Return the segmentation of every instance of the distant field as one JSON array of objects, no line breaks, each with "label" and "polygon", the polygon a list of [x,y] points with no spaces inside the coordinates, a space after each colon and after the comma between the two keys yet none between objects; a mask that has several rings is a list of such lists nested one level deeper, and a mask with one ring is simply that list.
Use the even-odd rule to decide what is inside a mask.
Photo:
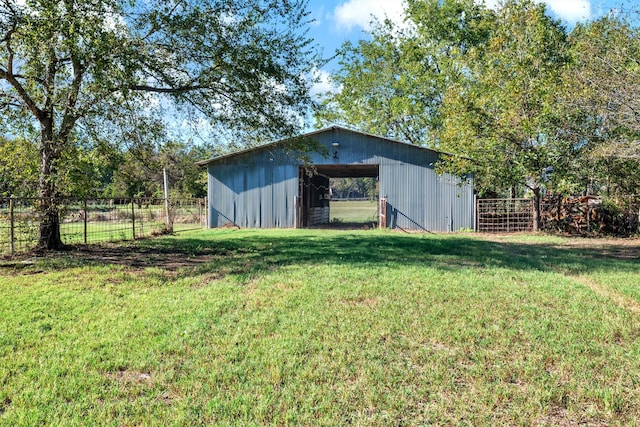
[{"label": "distant field", "polygon": [[640,425],[640,265],[638,240],[569,239],[534,235],[484,236],[472,234],[407,234],[389,231],[267,230],[226,230],[185,232],[175,236],[75,249],[39,258],[27,257],[0,265],[0,425],[301,425],[305,426],[472,425],[607,425]]},{"label": "distant field", "polygon": [[378,201],[338,201],[332,200],[330,203],[330,222],[361,223],[378,222]]}]

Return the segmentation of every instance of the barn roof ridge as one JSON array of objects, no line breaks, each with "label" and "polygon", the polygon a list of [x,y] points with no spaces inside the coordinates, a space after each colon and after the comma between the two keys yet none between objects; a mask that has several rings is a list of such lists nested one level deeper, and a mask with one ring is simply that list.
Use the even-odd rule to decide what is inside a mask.
[{"label": "barn roof ridge", "polygon": [[262,150],[280,144],[290,141],[296,138],[306,138],[333,130],[339,130],[383,140],[389,142],[409,146],[439,154],[455,156],[453,154],[437,150],[430,148],[409,143],[395,139],[357,130],[342,126],[337,125],[333,125],[327,127],[304,133],[297,136],[288,137],[264,144],[235,151],[217,156],[194,163],[199,166],[204,166],[217,161],[244,154]]}]

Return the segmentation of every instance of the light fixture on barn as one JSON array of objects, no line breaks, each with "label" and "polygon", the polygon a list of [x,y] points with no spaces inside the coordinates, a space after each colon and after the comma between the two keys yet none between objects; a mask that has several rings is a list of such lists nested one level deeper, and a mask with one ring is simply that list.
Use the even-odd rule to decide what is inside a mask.
[{"label": "light fixture on barn", "polygon": [[338,160],[339,159],[338,152],[339,142],[335,141],[337,142],[333,142],[332,145],[334,150],[333,154],[333,158],[334,160]]}]

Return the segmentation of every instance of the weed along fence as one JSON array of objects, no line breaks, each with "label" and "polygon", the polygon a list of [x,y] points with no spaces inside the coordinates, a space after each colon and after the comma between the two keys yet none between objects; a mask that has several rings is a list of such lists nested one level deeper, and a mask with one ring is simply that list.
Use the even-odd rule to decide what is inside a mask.
[{"label": "weed along fence", "polygon": [[[62,241],[66,244],[83,244],[134,239],[161,233],[167,230],[181,231],[206,227],[206,199],[171,199],[168,207],[165,199],[139,199],[123,198],[121,199],[62,199],[60,206],[60,229]],[[0,257],[32,250],[37,244],[39,224],[39,214],[38,207],[41,199],[9,198],[0,200]]]},{"label": "weed along fence", "polygon": [[[640,232],[640,195],[624,196],[605,201],[595,196],[573,197],[549,197],[541,200],[541,220],[540,229],[545,231],[566,233],[574,235],[584,235],[601,234],[623,236],[628,236]],[[496,233],[525,232],[533,230],[533,215],[534,211],[532,199],[478,199],[476,207],[476,228],[477,232]]]}]

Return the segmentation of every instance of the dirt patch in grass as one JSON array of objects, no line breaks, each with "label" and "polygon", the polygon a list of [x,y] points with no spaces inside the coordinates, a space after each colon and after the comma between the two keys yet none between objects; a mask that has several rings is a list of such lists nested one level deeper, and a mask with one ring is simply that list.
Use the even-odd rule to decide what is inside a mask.
[{"label": "dirt patch in grass", "polygon": [[1,401],[0,402],[0,417],[8,409],[12,402],[10,398],[8,396]]},{"label": "dirt patch in grass", "polygon": [[343,305],[350,306],[373,307],[377,306],[379,303],[379,298],[375,297],[368,297],[354,296],[354,297],[341,300],[339,303]]},{"label": "dirt patch in grass", "polygon": [[219,272],[211,273],[203,275],[201,279],[199,281],[192,285],[192,287],[197,288],[203,288],[210,285],[213,282],[220,280],[224,278],[226,274],[226,273],[221,271]]},{"label": "dirt patch in grass", "polygon": [[631,260],[640,258],[640,239],[615,239],[611,238],[603,239],[595,239],[576,238],[572,239],[567,239],[562,245],[556,245],[557,248],[587,249],[594,252],[602,257],[625,260]]},{"label": "dirt patch in grass", "polygon": [[57,264],[61,262],[67,265],[75,266],[88,265],[117,265],[136,270],[153,267],[173,272],[186,268],[194,268],[207,263],[215,258],[227,255],[227,251],[214,248],[201,248],[195,253],[186,253],[184,249],[179,247],[174,249],[165,247],[138,247],[114,243],[112,244],[78,245],[67,246],[64,250],[56,251],[45,251],[33,252],[22,257],[17,257],[10,261],[5,261],[1,266],[11,270],[23,270],[20,274],[29,274],[29,269],[24,267],[30,267],[34,265],[34,261],[51,261]]},{"label": "dirt patch in grass", "polygon": [[551,407],[546,415],[540,418],[535,425],[542,426],[571,427],[578,426],[601,427],[606,426],[610,424],[597,420],[589,419],[590,420],[572,418],[566,408],[560,407]]},{"label": "dirt patch in grass", "polygon": [[73,257],[82,259],[88,261],[116,265],[121,265],[133,268],[139,268],[156,267],[167,270],[173,271],[187,267],[195,267],[210,261],[213,256],[225,254],[218,254],[215,248],[203,248],[195,254],[187,254],[179,249],[173,250],[165,248],[134,248],[125,246],[111,245],[102,245],[98,246],[78,246],[73,248],[69,253]]},{"label": "dirt patch in grass", "polygon": [[[548,246],[557,249],[563,249],[584,250],[587,256],[615,259],[624,260],[629,260],[640,259],[640,238],[616,238],[612,237],[600,238],[566,237],[550,235],[546,236],[541,234],[521,233],[498,233],[494,234],[484,233],[474,233],[473,236],[476,236],[483,240],[498,243],[516,243],[521,246],[524,251],[528,245],[536,246],[541,245]],[[528,238],[539,236],[540,238],[549,237],[549,239],[559,239],[559,242],[543,242],[537,243],[532,241],[527,242]]]},{"label": "dirt patch in grass", "polygon": [[107,378],[117,380],[118,382],[127,384],[130,383],[138,383],[151,384],[152,380],[150,373],[132,371],[128,370],[119,370],[116,372],[108,372],[106,375]]}]

